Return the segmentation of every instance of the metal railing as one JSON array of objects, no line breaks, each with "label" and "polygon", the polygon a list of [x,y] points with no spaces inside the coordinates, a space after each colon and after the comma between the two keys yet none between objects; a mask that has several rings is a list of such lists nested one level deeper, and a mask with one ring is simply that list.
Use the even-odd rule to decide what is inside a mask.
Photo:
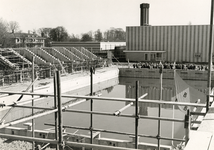
[{"label": "metal railing", "polygon": [[[62,95],[61,92],[60,74],[57,70],[54,76],[54,94],[33,93],[27,92],[20,92],[0,91],[0,93],[7,94],[16,94],[37,96],[48,97],[54,97],[54,108],[50,108],[33,106],[27,106],[16,104],[11,107],[16,107],[45,110],[44,112],[28,117],[0,125],[0,129],[30,120],[50,114],[54,113],[55,117],[55,124],[46,123],[44,125],[55,126],[55,140],[47,139],[43,139],[31,137],[25,137],[13,135],[4,134],[0,134],[1,137],[31,141],[40,142],[40,141],[55,144],[57,149],[62,149],[66,145],[89,148],[115,149],[121,149],[125,150],[131,148],[126,148],[114,147],[102,145],[94,144],[93,141],[93,131],[97,131],[117,134],[128,135],[132,135],[135,139],[135,149],[138,149],[138,137],[153,138],[159,140],[170,140],[183,142],[187,143],[189,139],[190,123],[190,112],[189,110],[183,119],[175,118],[169,118],[158,116],[159,117],[139,115],[138,110],[138,103],[153,103],[161,105],[175,105],[195,107],[206,107],[208,112],[209,106],[209,102],[206,104],[189,103],[177,102],[160,101],[154,100],[143,99],[146,95],[139,97],[139,81],[136,81],[136,86],[135,99],[127,98],[117,98],[101,97],[97,97],[93,95],[93,77],[94,69],[92,68],[90,69],[91,77],[91,92],[90,96],[72,95]],[[159,132],[157,136],[146,135],[144,134],[139,134],[138,127],[139,119],[149,119],[161,121],[165,121],[180,122],[184,123],[185,133],[185,140],[183,139],[171,138],[162,136]],[[93,127],[93,115],[116,116],[131,118],[135,119],[135,133],[122,132],[109,130],[99,129]],[[63,112],[70,112],[90,114],[90,128],[85,127],[65,126],[62,121],[63,116]],[[65,142],[63,139],[63,128],[68,128],[84,130],[89,130],[91,134],[91,140],[90,144],[85,143],[69,142]],[[128,102],[128,104],[122,108],[113,113],[105,112],[93,111],[93,100],[103,100],[124,102]],[[90,111],[83,110],[67,109],[75,105],[77,105],[86,101],[90,101]],[[81,100],[68,105],[62,106],[61,98],[77,98]],[[135,102],[135,115],[126,114],[122,114],[123,110],[133,105]],[[160,149],[160,142],[158,142],[157,148]],[[28,100],[32,102],[32,99]],[[159,107],[160,112],[161,107]],[[160,128],[160,125],[157,127]]]}]

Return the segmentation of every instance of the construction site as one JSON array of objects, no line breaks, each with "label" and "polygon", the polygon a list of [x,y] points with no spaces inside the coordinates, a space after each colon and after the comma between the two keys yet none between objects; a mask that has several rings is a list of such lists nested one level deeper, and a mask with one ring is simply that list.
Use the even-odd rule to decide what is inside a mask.
[{"label": "construction site", "polygon": [[74,47],[47,47],[37,48],[0,48],[0,85],[15,83],[20,82],[27,81],[31,80],[32,72],[32,66],[34,62],[35,75],[42,79],[47,78],[53,76],[53,70],[59,70],[61,74],[65,74],[70,73],[77,71],[84,70],[88,70],[91,66],[96,68],[102,66],[106,64],[106,60],[96,56],[88,50],[83,47],[78,47],[80,48]]}]

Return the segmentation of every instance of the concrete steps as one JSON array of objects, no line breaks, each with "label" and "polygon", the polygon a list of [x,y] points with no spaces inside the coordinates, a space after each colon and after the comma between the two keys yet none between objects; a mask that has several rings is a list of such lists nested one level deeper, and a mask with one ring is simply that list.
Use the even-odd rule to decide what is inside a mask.
[{"label": "concrete steps", "polygon": [[77,48],[78,50],[82,52],[82,53],[86,55],[91,59],[97,59],[97,56],[95,55],[87,49],[83,47],[79,47],[81,48]]},{"label": "concrete steps", "polygon": [[67,48],[63,47],[55,47],[53,48],[59,51],[66,56],[72,61],[77,60],[81,60],[79,57],[69,50]]},{"label": "concrete steps", "polygon": [[87,60],[90,58],[84,54],[77,49],[78,48],[72,47],[66,47],[66,48],[76,55],[82,60]]},{"label": "concrete steps", "polygon": [[15,69],[13,68],[17,68],[17,66],[16,65],[12,63],[4,57],[5,56],[0,55],[0,60],[1,64],[3,64],[7,69],[7,67],[11,68]]},{"label": "concrete steps", "polygon": [[30,65],[32,65],[31,61],[30,61],[21,55],[13,49],[11,48],[8,49],[15,54],[15,56],[16,54],[18,58],[19,57],[21,59],[26,63]]},{"label": "concrete steps", "polygon": [[54,48],[51,48],[46,47],[42,48],[42,49],[50,54],[55,57],[59,59],[60,61],[67,62],[71,61],[69,58],[58,50]]},{"label": "concrete steps", "polygon": [[35,61],[34,59],[35,63],[35,64],[40,65],[47,65],[47,62],[43,59],[29,50],[30,49],[24,48],[14,48],[14,50],[24,57],[25,57],[32,62],[33,58],[34,55]]},{"label": "concrete steps", "polygon": [[29,50],[40,57],[44,59],[45,61],[50,63],[51,64],[59,64],[58,59],[51,55],[47,52],[40,48],[30,48]]}]

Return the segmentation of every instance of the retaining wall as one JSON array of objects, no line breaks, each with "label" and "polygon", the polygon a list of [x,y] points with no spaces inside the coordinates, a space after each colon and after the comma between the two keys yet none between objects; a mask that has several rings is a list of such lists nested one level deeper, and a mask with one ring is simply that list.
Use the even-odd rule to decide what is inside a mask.
[{"label": "retaining wall", "polygon": [[[122,77],[143,78],[141,77],[148,78],[152,78],[159,79],[160,77],[159,69],[155,69],[139,68],[119,68],[119,76]],[[182,79],[187,80],[198,80],[207,81],[208,79],[208,71],[192,70],[179,70],[179,69],[175,71],[180,75]],[[174,70],[172,69],[163,69],[163,79],[174,79]],[[214,74],[212,71],[212,80],[214,80]]]}]

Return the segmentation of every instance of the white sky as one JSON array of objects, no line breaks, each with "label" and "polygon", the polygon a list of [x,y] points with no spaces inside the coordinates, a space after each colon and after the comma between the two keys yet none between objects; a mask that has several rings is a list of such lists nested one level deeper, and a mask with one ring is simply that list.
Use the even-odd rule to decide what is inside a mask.
[{"label": "white sky", "polygon": [[89,31],[95,31],[99,29],[103,32],[111,27],[120,28],[126,29],[126,26],[140,26],[140,3],[150,3],[149,14],[149,25],[186,25],[191,22],[192,25],[199,24],[209,24],[210,16],[210,10],[211,0],[0,0],[0,18],[7,21],[16,21],[20,24],[20,28],[23,32],[27,32],[29,30],[37,29],[45,27],[49,27],[54,28],[58,26],[62,26],[66,28],[69,34],[78,34],[85,33]]}]

